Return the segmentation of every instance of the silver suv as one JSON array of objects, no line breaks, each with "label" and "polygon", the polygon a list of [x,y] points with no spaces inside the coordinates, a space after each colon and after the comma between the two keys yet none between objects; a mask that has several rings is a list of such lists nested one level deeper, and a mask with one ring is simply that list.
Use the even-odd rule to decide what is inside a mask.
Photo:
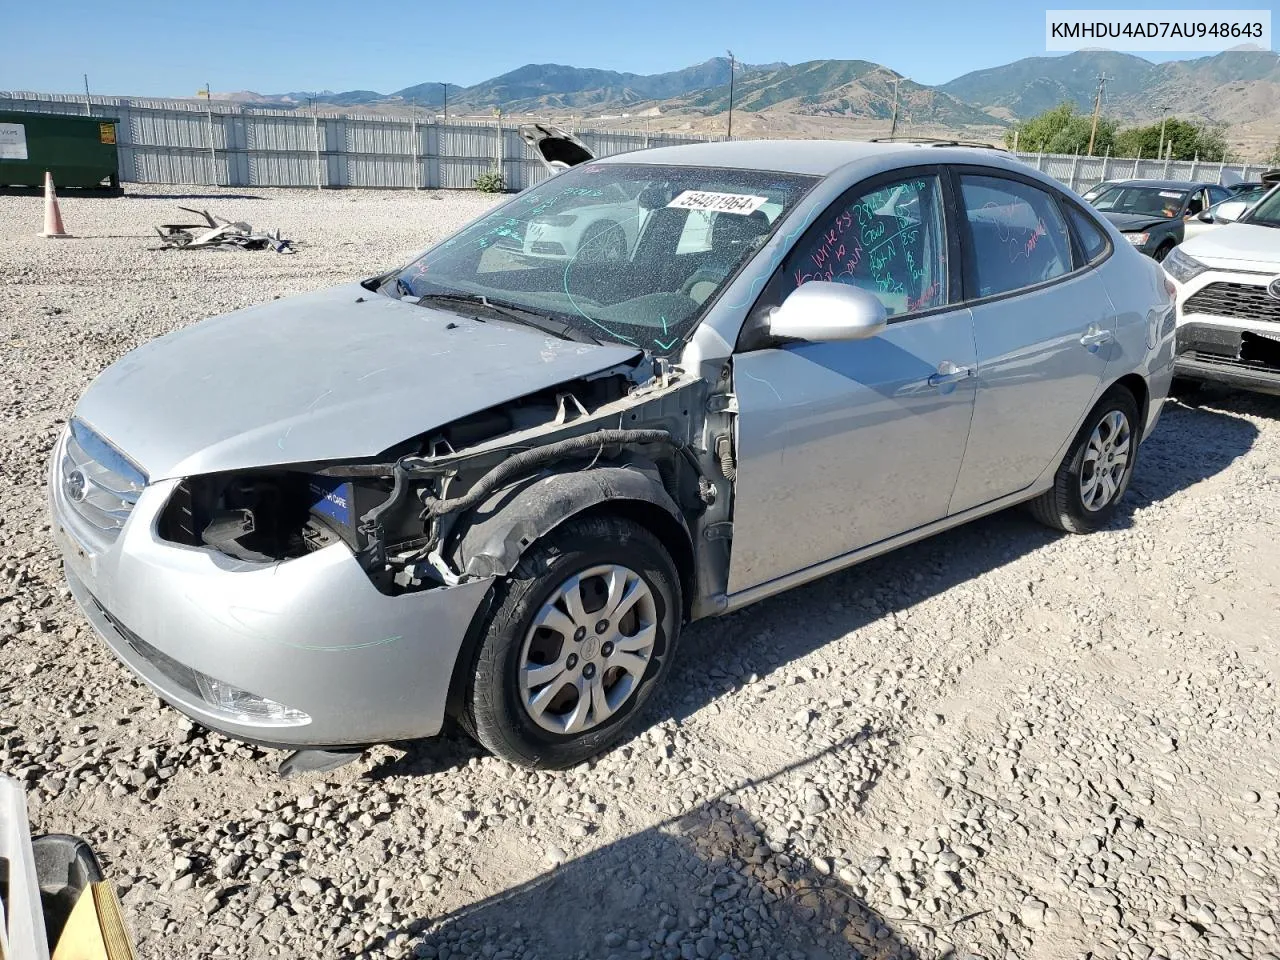
[{"label": "silver suv", "polygon": [[[996,151],[927,144],[769,141],[682,145],[578,163],[497,207],[405,266],[365,280],[213,318],[145,345],[103,372],[84,393],[49,465],[53,525],[73,595],[115,654],[170,703],[206,726],[261,744],[336,750],[436,734],[450,713],[490,750],[524,765],[573,765],[614,743],[677,662],[682,625],[727,612],[974,518],[1023,502],[1056,529],[1085,533],[1110,521],[1169,388],[1175,318],[1169,280],[1072,192]],[[573,254],[559,259],[525,254],[525,231],[542,222],[568,232],[582,215],[615,226],[574,232]]]}]

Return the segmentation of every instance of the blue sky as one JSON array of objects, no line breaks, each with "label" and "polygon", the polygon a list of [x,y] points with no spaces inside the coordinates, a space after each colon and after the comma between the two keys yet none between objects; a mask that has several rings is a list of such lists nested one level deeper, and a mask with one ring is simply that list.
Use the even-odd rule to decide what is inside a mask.
[{"label": "blue sky", "polygon": [[[7,0],[3,18],[8,39],[0,63],[0,89],[81,93],[85,72],[95,95],[191,96],[208,81],[215,91],[252,90],[263,93],[318,89],[394,91],[419,82],[444,80],[466,86],[530,62],[553,62],[641,73],[678,69],[731,50],[748,63],[828,58],[865,59],[885,64],[922,83],[937,84],[969,71],[1044,53],[1044,5],[976,0],[916,0],[786,3],[761,0],[601,0],[588,4],[498,0],[448,3],[371,0],[356,4],[334,0],[214,0],[204,3],[66,0],[49,5]],[[1113,5],[1095,0],[1074,4],[1054,0],[1053,8],[1157,8],[1140,0]]]}]

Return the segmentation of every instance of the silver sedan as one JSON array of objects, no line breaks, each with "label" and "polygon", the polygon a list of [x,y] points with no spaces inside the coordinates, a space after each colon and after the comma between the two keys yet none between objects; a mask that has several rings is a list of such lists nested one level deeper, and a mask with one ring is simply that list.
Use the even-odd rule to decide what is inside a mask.
[{"label": "silver sedan", "polygon": [[[684,624],[730,611],[963,522],[1021,503],[1056,529],[1084,534],[1111,523],[1169,387],[1175,323],[1170,281],[1073,193],[998,151],[929,144],[771,141],[685,145],[577,163],[507,201],[404,266],[360,281],[210,319],[145,345],[102,373],[81,397],[48,466],[52,519],[70,587],[86,616],[122,661],[172,705],[207,726],[246,740],[303,751],[297,762],[323,762],[369,744],[434,735],[451,714],[487,748],[522,765],[567,767],[619,740],[673,667]],[[584,214],[601,223],[564,259],[523,256],[530,224],[567,223]],[[628,199],[603,219],[599,207],[617,195]]]}]

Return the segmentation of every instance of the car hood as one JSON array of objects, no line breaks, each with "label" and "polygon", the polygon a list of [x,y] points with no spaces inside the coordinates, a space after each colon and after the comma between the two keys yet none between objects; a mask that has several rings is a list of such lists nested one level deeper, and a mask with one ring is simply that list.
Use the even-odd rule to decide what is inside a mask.
[{"label": "car hood", "polygon": [[276,301],[210,319],[166,335],[133,351],[98,375],[79,401],[75,414],[118,448],[153,480],[252,467],[373,457],[400,442],[474,412],[643,357],[635,348],[570,342],[501,321],[481,323],[459,315],[385,297],[352,284]]},{"label": "car hood", "polygon": [[1147,215],[1104,212],[1100,213],[1122,232],[1132,232],[1144,230],[1154,226],[1175,223],[1172,219],[1154,217]]},{"label": "car hood", "polygon": [[1269,268],[1280,273],[1280,228],[1262,226],[1246,223],[1227,223],[1214,230],[1193,238],[1182,245],[1183,252],[1207,263],[1214,261],[1247,261],[1258,265],[1264,270]]}]

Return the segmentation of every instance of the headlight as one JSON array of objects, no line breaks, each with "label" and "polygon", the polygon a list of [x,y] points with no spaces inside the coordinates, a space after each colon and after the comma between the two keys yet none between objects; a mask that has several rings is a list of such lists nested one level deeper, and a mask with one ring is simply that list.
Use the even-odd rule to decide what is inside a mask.
[{"label": "headlight", "polygon": [[1149,233],[1144,232],[1142,233],[1125,233],[1124,236],[1131,244],[1139,246],[1145,245],[1149,237]]},{"label": "headlight", "polygon": [[1163,269],[1180,283],[1185,283],[1208,270],[1207,266],[1185,252],[1180,247],[1174,247],[1162,262]]},{"label": "headlight", "polygon": [[556,227],[564,227],[571,226],[577,219],[577,215],[566,214],[562,214],[539,218],[533,222],[538,225]]}]

